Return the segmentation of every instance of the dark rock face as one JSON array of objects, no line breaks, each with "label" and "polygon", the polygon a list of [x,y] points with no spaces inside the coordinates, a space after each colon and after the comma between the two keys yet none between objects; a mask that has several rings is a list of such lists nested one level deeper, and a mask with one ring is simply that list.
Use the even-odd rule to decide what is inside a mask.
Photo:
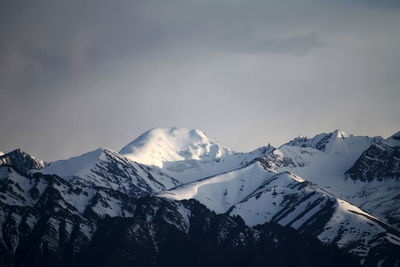
[{"label": "dark rock face", "polygon": [[[134,266],[319,266],[323,264],[329,266],[357,266],[356,262],[351,258],[340,253],[338,249],[333,247],[325,247],[317,240],[308,236],[302,235],[292,229],[273,224],[266,224],[253,228],[248,228],[239,217],[231,217],[224,215],[217,215],[193,200],[178,203],[167,201],[163,199],[148,198],[140,200],[137,211],[140,215],[128,219],[114,218],[104,220],[98,231],[94,236],[87,253],[83,255],[87,263],[95,263],[99,266],[123,266],[127,265]],[[177,212],[177,205],[190,211],[189,222],[189,227],[186,232],[179,228],[180,219],[176,220],[171,224],[171,220],[180,216]],[[155,207],[159,208],[152,222],[148,222],[149,214],[141,209],[148,211]],[[103,253],[110,247],[115,249],[110,253]],[[327,262],[328,257],[331,261]]]},{"label": "dark rock face", "polygon": [[346,173],[350,178],[354,180],[358,180],[364,182],[370,182],[375,180],[380,181],[390,180],[394,179],[399,180],[400,178],[400,147],[391,147],[383,143],[377,143],[379,144],[372,145],[364,152],[362,154],[355,163]]},{"label": "dark rock face", "polygon": [[25,173],[33,169],[40,169],[44,167],[45,166],[45,162],[41,160],[37,159],[26,153],[20,149],[15,150],[1,156],[0,157],[0,165],[8,165],[12,166],[17,170],[20,172]]},{"label": "dark rock face", "polygon": [[354,164],[345,174],[347,178],[356,181],[364,182],[365,186],[353,196],[354,199],[361,208],[382,219],[396,227],[400,226],[400,149],[394,141],[398,141],[398,136],[394,135],[385,141],[372,145],[365,151],[361,155]]},{"label": "dark rock face", "polygon": [[323,151],[326,149],[326,146],[329,141],[334,134],[333,131],[332,133],[322,134],[313,138],[303,137],[299,137],[292,140],[287,143],[287,144],[291,146],[310,147],[314,148],[318,150]]},{"label": "dark rock face", "polygon": [[[43,173],[57,175],[69,182],[75,184],[83,184],[87,187],[95,188],[99,187],[112,189],[128,195],[137,197],[150,194],[176,186],[179,182],[159,171],[132,161],[115,152],[105,148],[100,148],[95,150],[67,160],[62,160],[51,163],[40,171]],[[79,167],[74,169],[77,164]]]},{"label": "dark rock face", "polygon": [[357,266],[356,260],[333,247],[324,246],[316,238],[306,235],[302,235],[293,229],[280,226],[271,223],[252,228],[245,225],[241,218],[221,214],[217,215],[195,200],[183,201],[173,201],[155,197],[131,197],[119,191],[100,187],[88,187],[84,184],[73,184],[55,175],[44,175],[40,173],[22,174],[9,166],[1,166],[0,171],[0,216],[1,220],[0,265],[5,266],[197,266],[319,266],[323,264],[329,266]]},{"label": "dark rock face", "polygon": [[[47,218],[40,221],[19,245],[14,255],[10,254],[3,260],[4,266],[164,266],[323,266],[358,266],[357,262],[349,256],[342,253],[335,247],[325,247],[316,239],[306,235],[301,235],[293,229],[284,227],[274,224],[266,224],[253,228],[247,227],[239,217],[231,217],[224,215],[217,215],[194,200],[180,202],[174,202],[158,198],[149,197],[136,200],[134,216],[130,218],[114,217],[106,217],[96,222],[96,230],[89,241],[77,226],[68,238],[66,232],[60,225],[58,235],[54,233]],[[57,236],[58,242],[53,244]]]},{"label": "dark rock face", "polygon": [[[95,179],[100,177],[104,183],[89,183],[83,179],[65,179],[55,175],[28,172],[32,169],[40,168],[39,160],[36,166],[27,156],[8,157],[7,162],[0,167],[0,266],[194,266],[358,266],[359,258],[356,259],[334,246],[323,245],[315,236],[322,226],[310,221],[308,228],[299,231],[273,223],[268,223],[252,227],[247,226],[240,217],[226,214],[216,214],[195,200],[174,201],[151,196],[150,188],[147,196],[131,194],[142,190],[140,180],[135,189],[136,182],[127,190],[128,176],[120,172],[121,168],[107,160],[106,164],[96,165]],[[399,248],[386,245],[374,248],[374,253],[365,258],[364,266],[375,266],[383,258],[393,266],[400,253]],[[104,174],[108,172],[116,172],[110,177]],[[125,179],[114,179],[116,174]],[[110,183],[122,186],[110,187]],[[323,210],[330,211],[329,205]],[[318,214],[320,221],[323,214]]]}]

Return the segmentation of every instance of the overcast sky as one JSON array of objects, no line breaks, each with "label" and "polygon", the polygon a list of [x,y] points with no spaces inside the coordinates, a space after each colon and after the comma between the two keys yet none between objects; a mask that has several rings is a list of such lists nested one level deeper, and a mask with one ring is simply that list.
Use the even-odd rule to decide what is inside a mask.
[{"label": "overcast sky", "polygon": [[380,135],[386,137],[400,130],[400,8],[399,1],[320,1],[184,0],[136,1],[130,0],[35,1],[0,1],[0,151],[6,152],[19,147],[45,160],[52,160],[70,157],[103,146],[118,150],[149,128],[174,126],[201,129],[210,137],[237,151],[249,151],[268,142],[276,146],[299,135],[311,136],[338,128],[346,132],[361,135]]}]

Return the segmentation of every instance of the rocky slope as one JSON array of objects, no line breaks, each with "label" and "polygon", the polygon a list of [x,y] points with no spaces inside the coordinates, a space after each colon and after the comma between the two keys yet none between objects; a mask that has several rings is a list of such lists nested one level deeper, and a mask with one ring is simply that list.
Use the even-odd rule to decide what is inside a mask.
[{"label": "rocky slope", "polygon": [[7,266],[188,266],[319,266],[323,264],[329,266],[357,266],[357,261],[335,248],[323,246],[319,241],[310,236],[300,234],[292,229],[284,228],[274,224],[265,224],[255,228],[247,226],[240,218],[223,215],[217,215],[196,201],[174,201],[153,197],[131,197],[117,190],[74,183],[57,176],[39,173],[27,174],[18,173],[12,166],[0,166],[0,173],[0,266]]},{"label": "rocky slope", "polygon": [[377,144],[372,145],[362,153],[353,166],[344,173],[347,179],[361,185],[360,189],[352,195],[347,198],[364,209],[372,212],[377,216],[384,219],[393,225],[400,227],[400,137],[400,132]]},{"label": "rocky slope", "polygon": [[46,174],[55,174],[73,183],[77,182],[84,183],[88,186],[104,187],[122,192],[132,196],[137,196],[144,195],[163,190],[176,186],[180,183],[173,178],[159,171],[147,166],[134,162],[123,156],[115,152],[105,148],[100,148],[84,154],[80,156],[71,158],[66,160],[62,160],[51,163],[39,172]]},{"label": "rocky slope", "polygon": [[45,163],[20,150],[0,156],[0,266],[79,266],[83,265],[110,266],[188,266],[220,265],[257,266],[356,266],[358,262],[365,266],[395,266],[400,263],[399,203],[399,132],[390,138],[355,136],[338,130],[317,135],[313,138],[299,137],[277,148],[265,146],[248,153],[234,152],[206,136],[202,131],[192,129],[165,128],[150,130],[126,146],[118,153],[109,149],[101,148],[69,159]]},{"label": "rocky slope", "polygon": [[0,154],[0,165],[11,165],[13,166],[21,172],[25,173],[33,169],[42,169],[46,164],[45,162],[32,156],[25,152],[20,149],[16,149],[16,150],[10,152],[6,154]]},{"label": "rocky slope", "polygon": [[[314,184],[305,180],[297,175],[286,172],[279,173],[271,171],[266,161],[260,160],[244,168],[179,186],[171,190],[159,193],[158,196],[176,200],[191,199],[196,199],[214,211],[231,215],[237,215],[244,219],[247,225],[253,226],[269,222],[274,222],[284,226],[289,226],[300,231],[318,237],[324,244],[334,244],[366,263],[373,261],[394,262],[400,259],[397,254],[400,250],[400,231],[345,201],[336,197]],[[373,251],[381,247],[391,247],[396,253],[376,256]]]}]

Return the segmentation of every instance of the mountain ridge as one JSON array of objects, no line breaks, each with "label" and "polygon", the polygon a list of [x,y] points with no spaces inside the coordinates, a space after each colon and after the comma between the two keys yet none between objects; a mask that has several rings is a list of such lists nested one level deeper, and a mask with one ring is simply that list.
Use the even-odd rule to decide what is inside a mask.
[{"label": "mountain ridge", "polygon": [[178,128],[154,128],[144,133],[120,150],[120,154],[134,161],[154,167],[158,167],[165,173],[175,178],[184,183],[189,182],[219,173],[226,172],[244,166],[257,158],[269,153],[273,148],[269,146],[261,147],[248,153],[236,152],[207,137],[202,131],[196,129]]},{"label": "mountain ridge", "polygon": [[[224,253],[217,245],[222,236],[237,236],[233,239],[222,239],[233,250],[237,241],[245,251],[252,251],[248,245],[259,246],[253,237],[247,236],[241,241],[235,229],[252,233],[264,224],[280,224],[274,231],[291,232],[278,227],[289,227],[294,231],[320,240],[324,246],[338,246],[342,252],[355,257],[363,266],[394,266],[400,259],[400,232],[396,227],[400,224],[399,199],[400,180],[396,178],[400,171],[397,167],[400,133],[395,133],[389,138],[357,136],[338,130],[332,132],[319,134],[311,138],[298,137],[278,147],[264,146],[247,153],[233,151],[208,137],[201,130],[182,128],[156,128],[145,132],[118,152],[102,147],[69,159],[46,163],[20,150],[0,157],[0,192],[0,252],[15,259],[26,253],[33,244],[37,247],[31,255],[42,260],[51,255],[63,252],[63,246],[76,247],[77,253],[83,257],[92,257],[96,254],[82,254],[84,249],[103,250],[107,240],[106,232],[119,234],[118,222],[127,226],[124,230],[132,247],[139,248],[138,240],[143,237],[150,250],[144,250],[155,261],[148,266],[162,266],[164,252],[157,252],[160,245],[160,238],[167,238],[167,242],[173,242],[173,235],[162,236],[154,229],[169,229],[187,241],[199,242],[194,235],[189,234],[192,229],[202,230],[188,222],[206,213],[211,222],[222,220],[223,224],[216,223],[209,229],[212,239],[207,244]],[[124,254],[132,248],[122,246],[125,240],[115,239],[115,252]],[[106,260],[116,263],[118,259],[109,255]],[[15,261],[22,266],[30,265],[26,262]],[[366,178],[359,178],[365,173],[373,173]],[[40,234],[34,231],[39,228],[45,231]],[[381,166],[383,158],[388,162]],[[288,235],[280,238],[295,238]]]}]

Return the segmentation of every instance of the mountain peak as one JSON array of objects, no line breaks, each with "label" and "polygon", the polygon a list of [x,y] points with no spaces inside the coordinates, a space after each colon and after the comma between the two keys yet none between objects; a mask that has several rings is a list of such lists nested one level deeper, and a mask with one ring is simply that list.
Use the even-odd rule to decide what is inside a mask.
[{"label": "mountain peak", "polygon": [[142,134],[128,145],[133,144],[142,145],[146,142],[153,138],[161,139],[165,137],[169,138],[180,139],[180,141],[187,141],[183,143],[181,142],[180,145],[184,146],[187,142],[191,142],[202,141],[209,138],[200,130],[196,129],[181,128],[172,127],[168,128],[153,128],[147,131]]},{"label": "mountain peak", "polygon": [[82,155],[63,160],[59,160],[51,163],[42,170],[43,173],[50,174],[56,174],[62,177],[76,176],[83,175],[87,174],[90,170],[98,161],[104,153],[112,153],[112,151],[104,147],[100,147],[92,151],[82,154]]},{"label": "mountain peak", "polygon": [[25,173],[32,169],[40,169],[44,167],[46,163],[45,162],[34,157],[29,154],[18,148],[10,152],[3,155],[0,155],[0,165],[4,165],[4,164],[13,166],[15,168],[21,172]]},{"label": "mountain peak", "polygon": [[353,134],[348,134],[341,130],[337,129],[332,132],[318,134],[311,138],[305,137],[299,137],[289,141],[286,145],[294,146],[307,147],[313,148],[319,150],[323,152],[331,153],[348,154],[354,153],[356,154],[360,153],[366,149],[372,144],[384,140],[380,137],[357,136],[351,135]]},{"label": "mountain peak", "polygon": [[396,140],[400,140],[400,131],[394,134],[390,137],[388,138],[392,138]]},{"label": "mountain peak", "polygon": [[400,147],[400,131],[396,133],[391,136],[387,139],[385,141],[386,144],[392,147]]},{"label": "mountain peak", "polygon": [[350,135],[339,129],[337,129],[331,133],[332,135],[332,137],[341,138],[345,138],[350,136]]},{"label": "mountain peak", "polygon": [[144,164],[162,167],[169,162],[176,162],[188,160],[214,160],[219,158],[224,155],[233,153],[231,150],[221,145],[209,138],[201,131],[197,129],[180,128],[173,127],[169,128],[154,128],[144,133],[126,146],[121,149],[119,153],[134,161]]}]

